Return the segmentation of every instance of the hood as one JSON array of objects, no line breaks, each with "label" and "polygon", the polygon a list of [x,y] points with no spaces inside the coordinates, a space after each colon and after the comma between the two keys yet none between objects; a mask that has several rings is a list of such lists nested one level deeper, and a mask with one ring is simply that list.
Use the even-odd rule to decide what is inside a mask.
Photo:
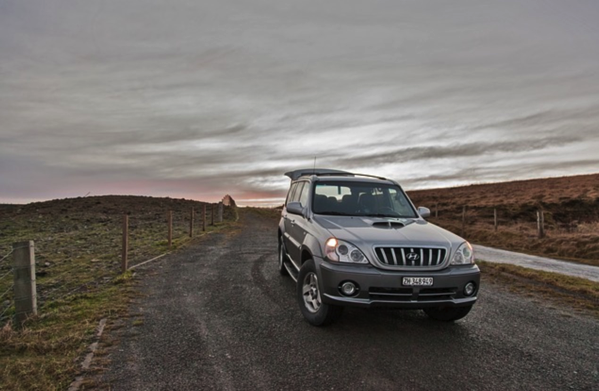
[{"label": "hood", "polygon": [[364,244],[371,245],[410,246],[428,246],[452,248],[464,242],[462,238],[448,231],[422,219],[384,218],[379,218],[352,216],[319,216],[315,215],[314,220],[336,238],[347,241],[359,246]]}]

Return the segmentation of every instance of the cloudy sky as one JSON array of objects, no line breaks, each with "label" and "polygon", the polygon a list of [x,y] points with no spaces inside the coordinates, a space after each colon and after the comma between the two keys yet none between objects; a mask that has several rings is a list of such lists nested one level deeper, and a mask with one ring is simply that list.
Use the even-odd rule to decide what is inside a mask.
[{"label": "cloudy sky", "polygon": [[0,202],[18,203],[86,195],[131,194],[217,200],[228,192],[241,204],[278,203],[289,185],[284,171],[315,165],[393,177],[410,189],[599,172],[599,1],[593,0],[402,1],[398,0],[100,0],[89,1],[29,0],[0,0]]}]

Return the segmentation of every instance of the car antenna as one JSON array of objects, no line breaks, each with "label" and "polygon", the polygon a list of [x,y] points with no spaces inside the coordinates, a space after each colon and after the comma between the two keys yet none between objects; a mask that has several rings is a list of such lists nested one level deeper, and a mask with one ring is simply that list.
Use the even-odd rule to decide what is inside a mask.
[{"label": "car antenna", "polygon": [[315,170],[316,160],[316,155],[314,158],[313,173],[314,174],[315,174]]}]

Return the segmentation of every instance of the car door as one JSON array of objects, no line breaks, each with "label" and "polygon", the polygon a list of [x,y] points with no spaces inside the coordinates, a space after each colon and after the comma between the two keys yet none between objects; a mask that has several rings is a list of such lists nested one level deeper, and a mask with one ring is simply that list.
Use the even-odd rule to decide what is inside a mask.
[{"label": "car door", "polygon": [[299,198],[304,182],[297,182],[292,184],[288,195],[283,213],[284,232],[283,237],[288,255],[295,261],[299,259],[298,256],[299,252],[298,249],[300,245],[293,236],[295,222],[297,215],[289,213],[286,208],[288,203],[293,202],[298,202]]},{"label": "car door", "polygon": [[[307,227],[308,221],[303,215],[291,214],[288,216],[292,219],[290,222],[290,234],[294,246],[290,253],[297,266],[300,267],[301,251],[301,247],[304,242],[305,237],[307,233]],[[310,187],[310,182],[304,182],[302,186],[297,188],[296,196],[297,202],[301,203],[302,207],[306,208],[308,202]]]}]

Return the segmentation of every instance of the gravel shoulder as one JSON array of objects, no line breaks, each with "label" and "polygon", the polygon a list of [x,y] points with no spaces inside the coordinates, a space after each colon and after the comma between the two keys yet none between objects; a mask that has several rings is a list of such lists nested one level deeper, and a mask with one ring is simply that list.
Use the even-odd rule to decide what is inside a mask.
[{"label": "gravel shoulder", "polygon": [[595,282],[599,282],[599,267],[563,261],[542,257],[530,255],[487,247],[480,245],[473,245],[475,253],[476,259],[497,263],[505,263],[512,264],[533,269],[559,273],[570,276],[588,279]]},{"label": "gravel shoulder", "polygon": [[479,390],[597,390],[599,382],[599,321],[571,310],[509,292],[503,285],[483,284],[477,305],[465,319],[452,324],[432,321],[419,311],[347,309],[339,322],[327,328],[314,328],[303,320],[294,297],[294,282],[289,278],[280,276],[276,269],[276,219],[244,210],[240,220],[242,228],[234,234],[213,234],[177,252],[137,270],[142,295],[131,307],[132,316],[123,327],[108,332],[116,343],[105,347],[110,364],[96,380],[98,389],[125,390],[339,390],[353,389],[376,390],[441,390],[456,389]]}]

